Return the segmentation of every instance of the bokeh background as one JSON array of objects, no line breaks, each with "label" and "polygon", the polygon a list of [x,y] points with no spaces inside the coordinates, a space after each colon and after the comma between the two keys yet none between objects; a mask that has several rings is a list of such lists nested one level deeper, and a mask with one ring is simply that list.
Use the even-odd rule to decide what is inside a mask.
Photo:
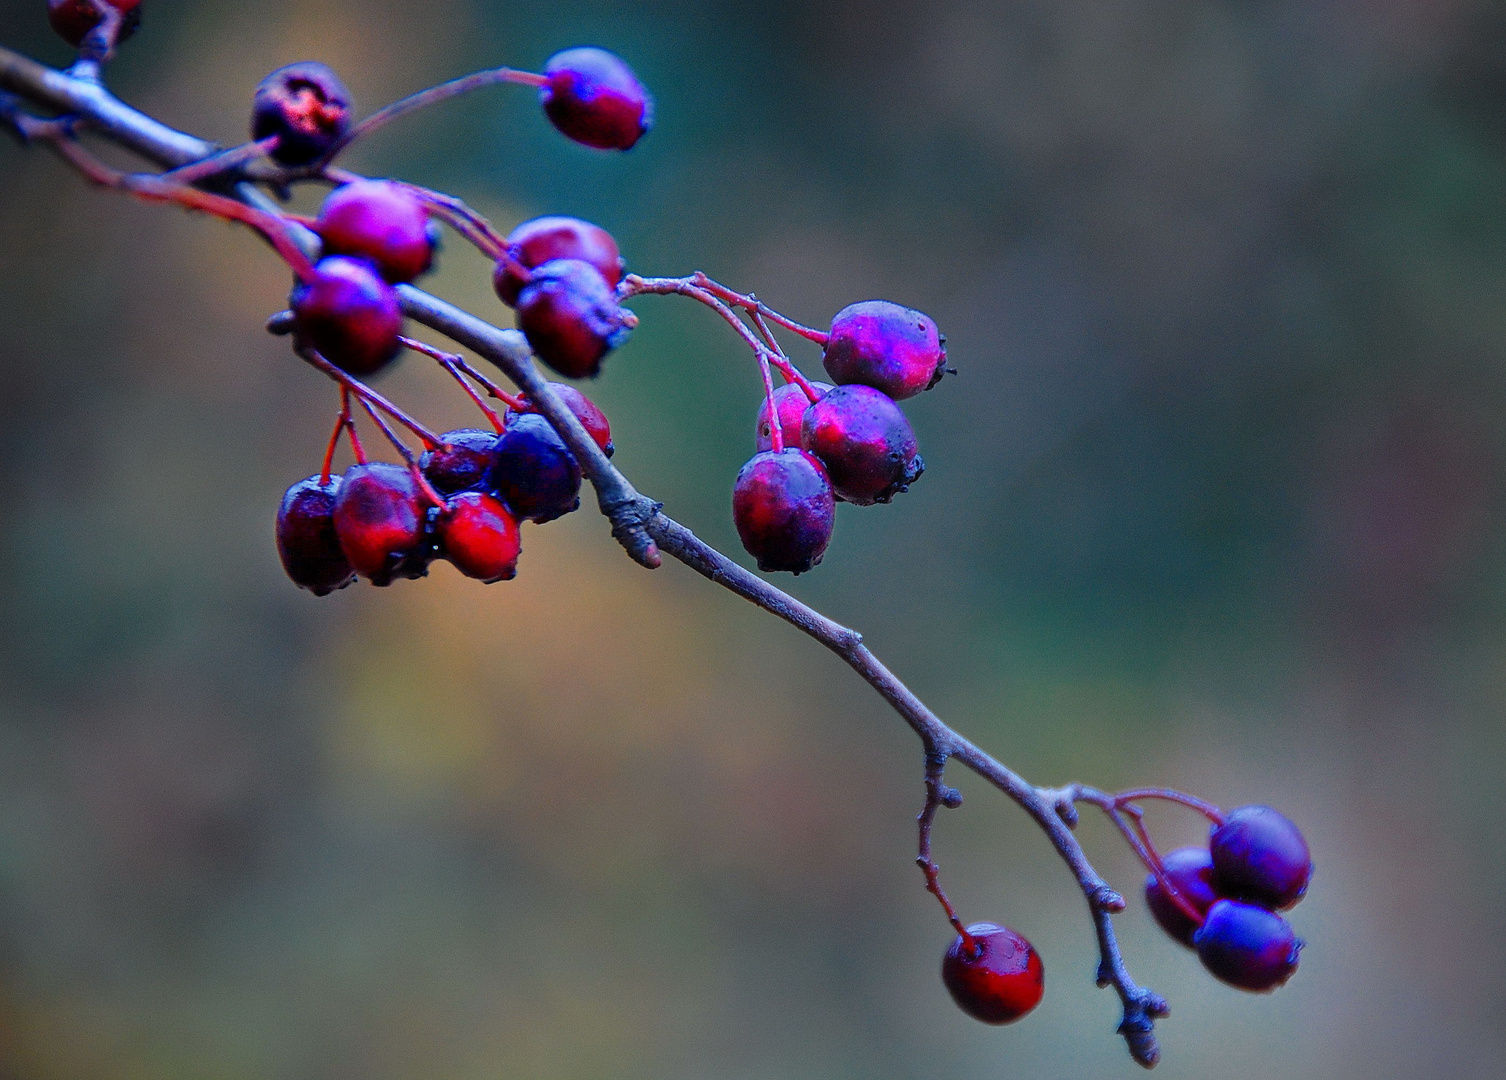
[{"label": "bokeh background", "polygon": [[[1294,922],[1310,943],[1297,978],[1270,998],[1217,985],[1135,905],[1118,921],[1133,972],[1172,1000],[1163,1077],[1490,1076],[1506,1051],[1502,762],[1506,746],[1506,6],[1476,0],[870,0],[622,3],[146,0],[146,26],[110,74],[125,98],[207,138],[240,140],[251,88],[274,65],[317,57],[341,70],[364,108],[482,65],[538,66],[556,48],[591,42],[622,52],[658,95],[658,129],[628,156],[595,155],[556,136],[526,91],[502,87],[396,125],[351,154],[351,164],[459,193],[504,226],[549,211],[603,222],[642,272],[709,271],[816,325],[851,300],[889,296],[935,315],[961,374],[909,405],[930,470],[892,507],[842,511],[826,564],[788,587],[853,626],[949,721],[1039,783],[1173,784],[1227,805],[1270,801],[1306,827],[1320,871]],[[833,657],[679,566],[647,574],[624,559],[593,512],[527,532],[518,580],[484,588],[439,565],[427,580],[315,599],[283,579],[270,534],[282,488],[316,469],[335,395],[259,327],[284,299],[288,276],[247,232],[89,190],[48,155],[2,144],[0,171],[0,1073],[6,1080],[1129,1077],[1080,896],[1038,832],[1004,799],[957,774],[969,800],[937,828],[944,877],[967,918],[1006,920],[1037,943],[1048,967],[1047,1001],[1018,1027],[989,1030],[953,1009],[936,974],[949,932],[912,863],[921,763],[914,737]],[[589,391],[612,415],[623,469],[710,540],[733,551],[729,485],[750,450],[759,381],[746,353],[706,312],[682,300],[644,298],[641,327]],[[382,386],[439,425],[471,419],[438,373],[411,359]],[[502,320],[479,258],[452,241],[432,288]],[[0,42],[64,63],[36,0],[3,0]],[[1141,874],[1099,820],[1080,829],[1103,871],[1132,894]],[[1161,812],[1154,825],[1169,845],[1197,838],[1197,822]]]}]

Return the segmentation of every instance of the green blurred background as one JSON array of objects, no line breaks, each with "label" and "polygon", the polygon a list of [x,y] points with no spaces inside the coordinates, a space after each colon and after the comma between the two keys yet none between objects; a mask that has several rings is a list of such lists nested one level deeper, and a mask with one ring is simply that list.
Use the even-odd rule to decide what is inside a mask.
[{"label": "green blurred background", "polygon": [[[241,140],[251,87],[273,66],[309,57],[334,64],[366,110],[423,85],[499,62],[536,67],[556,48],[592,42],[621,52],[658,96],[658,128],[630,155],[595,155],[556,136],[526,91],[502,87],[397,124],[349,155],[353,166],[454,191],[505,225],[548,211],[601,221],[643,273],[709,272],[819,326],[846,302],[882,295],[929,311],[947,333],[959,374],[909,406],[930,470],[892,507],[843,509],[825,565],[789,588],[853,626],[949,721],[1038,783],[1171,784],[1228,804],[1272,802],[1305,826],[1320,869],[1293,922],[1310,943],[1297,978],[1271,998],[1227,990],[1154,930],[1137,898],[1119,924],[1133,972],[1172,1000],[1160,1076],[1368,1078],[1496,1074],[1506,1045],[1502,760],[1506,743],[1506,6],[1474,0],[1105,0],[558,3],[146,0],[146,24],[110,74],[125,98],[206,138]],[[6,1080],[1063,1077],[1132,1076],[1080,896],[1036,829],[999,796],[957,774],[969,800],[937,829],[945,879],[967,918],[1007,921],[1035,941],[1049,970],[1046,1002],[1018,1027],[985,1029],[952,1008],[936,975],[949,932],[912,863],[922,764],[913,735],[820,647],[677,566],[649,575],[624,559],[593,511],[526,534],[518,580],[484,588],[439,565],[427,580],[315,599],[283,579],[270,534],[281,490],[316,469],[335,395],[260,325],[285,299],[288,276],[246,231],[89,190],[49,155],[0,144],[0,552],[0,1073]],[[589,391],[611,414],[623,469],[712,542],[734,551],[729,485],[751,448],[757,372],[730,334],[688,301],[643,298],[641,327]],[[471,416],[435,371],[410,358],[382,387],[444,426]],[[502,320],[480,258],[451,241],[434,291]],[[36,0],[2,0],[0,42],[64,63]],[[1116,885],[1137,894],[1140,871],[1097,819],[1084,821],[1084,843]],[[1165,812],[1154,823],[1169,845],[1196,838],[1196,822]]]}]

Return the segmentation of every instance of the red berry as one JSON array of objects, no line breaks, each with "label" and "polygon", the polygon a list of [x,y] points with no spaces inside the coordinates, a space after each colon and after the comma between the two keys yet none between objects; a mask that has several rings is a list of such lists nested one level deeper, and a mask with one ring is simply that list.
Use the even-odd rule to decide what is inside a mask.
[{"label": "red berry", "polygon": [[544,523],[576,510],[580,506],[579,493],[583,472],[563,441],[544,417],[536,414],[510,414],[504,433],[497,439],[489,485],[517,517]]},{"label": "red berry", "polygon": [[1222,896],[1249,901],[1279,911],[1297,903],[1305,894],[1313,868],[1308,846],[1297,827],[1280,813],[1267,806],[1246,806],[1230,811],[1223,825],[1213,828],[1210,841],[1214,886]]},{"label": "red berry", "polygon": [[445,495],[478,488],[485,483],[494,462],[494,452],[498,437],[496,433],[474,429],[460,429],[442,434],[440,446],[425,452],[420,461],[420,466],[426,478],[436,490]]},{"label": "red berry", "polygon": [[573,217],[549,216],[525,221],[516,227],[506,240],[509,258],[497,261],[493,281],[495,290],[504,303],[515,307],[527,279],[520,269],[529,270],[556,259],[566,258],[582,260],[594,266],[610,288],[615,288],[621,279],[624,263],[615,240],[607,231],[591,223]]},{"label": "red berry", "polygon": [[355,574],[340,545],[333,522],[333,510],[340,487],[340,477],[333,476],[323,485],[318,475],[293,484],[284,495],[276,520],[276,539],[279,555],[288,577],[297,585],[320,597],[349,584],[355,579]]},{"label": "red berry", "polygon": [[433,247],[428,211],[416,196],[398,185],[381,180],[360,180],[336,188],[325,200],[315,227],[322,239],[325,254],[363,257],[370,260],[388,282],[408,282],[426,272],[432,263]]},{"label": "red berry", "polygon": [[590,263],[575,259],[555,259],[536,268],[518,300],[518,324],[536,355],[557,372],[571,378],[595,377],[606,354],[624,341],[630,332],[630,321],[602,276]]},{"label": "red berry", "polygon": [[925,465],[917,452],[916,438],[902,410],[886,394],[865,385],[852,384],[835,387],[804,412],[800,443],[826,466],[836,493],[857,506],[890,501],[896,493],[903,492],[922,474]]},{"label": "red berry", "polygon": [[[51,26],[71,47],[78,48],[84,39],[101,21],[101,16],[91,0],[48,0],[48,19]],[[117,40],[122,41],[136,30],[140,22],[140,0],[103,0],[124,16]]]},{"label": "red berry", "polygon": [[[801,443],[801,424],[804,413],[810,402],[803,390],[798,384],[791,383],[774,389],[774,402],[780,419],[784,445],[788,447],[799,447]],[[773,442],[768,400],[766,396],[759,407],[756,430],[756,449],[760,452],[772,449]],[[834,388],[829,384],[817,382],[812,384],[820,395]]]},{"label": "red berry", "polygon": [[1194,936],[1195,947],[1205,968],[1217,978],[1238,988],[1258,992],[1268,992],[1285,983],[1297,969],[1302,943],[1285,919],[1262,907],[1233,900],[1219,900],[1212,906],[1202,927]]},{"label": "red berry", "polygon": [[283,164],[293,166],[309,164],[323,155],[349,129],[351,118],[351,98],[343,83],[331,68],[321,63],[308,61],[289,65],[272,72],[257,86],[253,99],[251,135],[257,141],[276,135],[280,140],[269,156]]},{"label": "red berry", "polygon": [[548,82],[540,88],[540,100],[546,114],[557,129],[572,140],[597,149],[629,150],[652,126],[652,99],[628,65],[616,55],[598,48],[582,47],[563,51],[550,58],[544,69]]},{"label": "red berry", "polygon": [[[1162,860],[1170,882],[1176,893],[1203,917],[1217,898],[1212,885],[1212,860],[1207,848],[1185,847],[1170,852]],[[1201,925],[1201,921],[1194,921],[1175,901],[1153,873],[1146,877],[1145,892],[1147,904],[1156,921],[1167,934],[1180,943],[1192,948],[1194,934]]]},{"label": "red berry", "polygon": [[396,294],[367,261],[338,255],[321,259],[314,268],[313,279],[296,283],[289,302],[295,316],[295,331],[301,343],[311,346],[328,360],[354,376],[367,376],[380,370],[396,356],[401,346],[399,339],[403,318]]},{"label": "red berry", "polygon": [[[555,395],[575,416],[607,457],[612,457],[614,450],[608,418],[586,395],[571,385],[551,382],[549,386]],[[537,412],[526,394],[521,397],[525,412]]]},{"label": "red berry", "polygon": [[438,518],[437,532],[441,552],[462,574],[490,583],[511,579],[515,575],[520,546],[518,523],[503,504],[488,494],[472,491],[455,496]]},{"label": "red berry", "polygon": [[872,300],[849,305],[834,317],[823,358],[824,369],[839,384],[862,384],[878,389],[897,401],[909,398],[935,385],[946,371],[944,339],[939,335],[935,323],[926,314],[886,301]]},{"label": "red berry", "polygon": [[781,453],[765,452],[757,454],[741,468],[733,490],[733,519],[744,546],[762,571],[806,572],[819,563],[830,540],[834,525],[834,497],[826,471],[816,458],[792,446]]},{"label": "red berry", "polygon": [[967,927],[971,940],[959,934],[947,951],[942,966],[943,981],[958,1006],[975,1019],[992,1024],[1007,1024],[1022,1018],[1038,1005],[1044,994],[1044,969],[1040,957],[1029,941],[1011,929],[988,923],[978,923]]},{"label": "red berry", "polygon": [[341,548],[356,571],[376,585],[386,586],[397,577],[422,577],[426,572],[430,552],[426,534],[426,509],[413,476],[408,468],[387,463],[371,463],[353,466],[345,473],[334,505],[333,520]]}]

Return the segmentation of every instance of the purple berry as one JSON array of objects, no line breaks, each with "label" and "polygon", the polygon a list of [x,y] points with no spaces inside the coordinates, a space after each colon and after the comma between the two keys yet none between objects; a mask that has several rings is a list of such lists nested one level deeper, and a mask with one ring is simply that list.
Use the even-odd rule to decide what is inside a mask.
[{"label": "purple berry", "polygon": [[741,468],[733,491],[733,518],[746,552],[755,557],[761,571],[806,572],[819,563],[831,537],[834,525],[834,495],[825,469],[815,457],[791,446],[778,455],[771,451],[758,453]]},{"label": "purple berry", "polygon": [[[48,20],[53,29],[72,47],[79,48],[88,34],[101,22],[101,15],[91,0],[48,0],[47,9]],[[140,0],[103,0],[120,12],[123,18],[116,41],[124,41],[140,26]]]},{"label": "purple berry", "polygon": [[518,324],[536,355],[553,369],[566,377],[581,378],[598,375],[603,357],[627,338],[632,324],[602,275],[589,263],[575,259],[555,259],[536,268],[518,300]]},{"label": "purple berry", "polygon": [[1246,806],[1230,811],[1223,825],[1213,828],[1210,841],[1214,885],[1220,895],[1248,901],[1276,910],[1288,908],[1298,902],[1305,894],[1313,869],[1308,847],[1301,833],[1291,821],[1269,806]]},{"label": "purple berry", "polygon": [[1258,992],[1268,992],[1285,983],[1297,969],[1302,943],[1284,918],[1262,907],[1233,900],[1219,900],[1212,906],[1202,927],[1194,936],[1195,947],[1205,968],[1217,978],[1238,988]]},{"label": "purple berry", "polygon": [[[549,386],[555,395],[575,416],[607,457],[611,458],[615,449],[611,436],[610,423],[605,414],[583,393],[571,385],[551,382]],[[538,412],[526,394],[521,397],[524,412]]]},{"label": "purple berry", "polygon": [[542,524],[578,509],[582,471],[563,441],[544,417],[536,414],[510,414],[504,433],[496,439],[490,486],[517,517]]},{"label": "purple berry", "polygon": [[896,493],[903,492],[922,474],[925,465],[918,454],[915,436],[902,410],[886,394],[865,385],[852,384],[835,387],[807,409],[803,415],[801,441],[804,448],[816,456],[826,468],[837,495],[859,506],[890,501]]},{"label": "purple berry", "polygon": [[494,452],[498,435],[493,432],[474,429],[459,429],[442,434],[440,446],[425,452],[419,463],[425,477],[439,493],[446,495],[479,488],[485,483],[494,462]]},{"label": "purple berry", "polygon": [[653,101],[628,65],[616,55],[598,48],[583,47],[569,49],[556,54],[546,62],[544,73],[548,81],[539,91],[541,103],[548,118],[560,132],[576,142],[598,149],[629,150],[652,126]]},{"label": "purple berry", "polygon": [[497,296],[510,306],[516,306],[521,292],[528,280],[524,272],[554,260],[565,258],[583,260],[596,268],[610,288],[615,288],[621,279],[624,263],[615,240],[607,231],[591,223],[572,217],[548,216],[525,221],[516,227],[506,240],[509,259],[500,259],[496,265],[493,281]]},{"label": "purple berry", "polygon": [[343,477],[333,510],[334,525],[342,550],[355,570],[376,585],[386,586],[399,577],[414,578],[424,576],[432,551],[426,531],[426,509],[411,471],[405,467],[381,462],[352,466]]},{"label": "purple berry", "polygon": [[387,181],[361,180],[338,187],[326,198],[315,226],[322,239],[325,254],[367,258],[388,282],[408,282],[426,272],[432,264],[433,248],[428,211],[418,198],[400,186]]},{"label": "purple berry", "polygon": [[976,923],[967,928],[973,947],[968,949],[968,940],[959,933],[944,956],[942,971],[943,981],[957,1005],[970,1016],[985,1023],[1000,1025],[1014,1022],[1032,1011],[1044,997],[1044,967],[1039,955],[1027,939],[1013,930],[990,923]]},{"label": "purple berry", "polygon": [[851,304],[835,316],[822,360],[827,373],[839,384],[864,384],[879,390],[896,400],[904,400],[934,386],[947,370],[944,342],[931,318],[920,312],[886,301],[874,300]]},{"label": "purple berry", "polygon": [[322,485],[319,476],[313,476],[291,486],[284,495],[276,519],[276,539],[279,555],[288,577],[297,585],[321,597],[346,586],[355,580],[355,574],[339,543],[333,520],[333,510],[340,488],[340,477],[332,476]]},{"label": "purple berry", "polygon": [[314,268],[313,279],[296,283],[290,298],[296,334],[301,343],[313,347],[329,361],[354,376],[368,376],[384,368],[399,352],[403,317],[396,294],[367,261],[338,255],[321,259]]},{"label": "purple berry", "polygon": [[[1207,848],[1185,847],[1170,852],[1162,860],[1168,878],[1178,895],[1201,916],[1205,915],[1217,898],[1211,882],[1212,862]],[[1202,923],[1192,919],[1176,902],[1153,873],[1146,877],[1145,892],[1147,904],[1156,921],[1167,934],[1180,943],[1192,948],[1194,934]]]},{"label": "purple berry", "polygon": [[351,102],[349,93],[335,72],[324,64],[310,61],[292,64],[270,73],[257,87],[254,95],[251,128],[252,139],[259,141],[277,135],[280,141],[269,153],[274,160],[289,166],[306,165],[318,159],[350,128]]},{"label": "purple berry", "polygon": [[437,536],[441,552],[461,573],[489,584],[514,578],[520,547],[518,523],[503,504],[489,494],[472,491],[455,496],[437,518]]},{"label": "purple berry", "polygon": [[[780,419],[784,445],[788,447],[799,447],[801,443],[801,425],[804,414],[810,402],[804,391],[798,384],[791,383],[774,389],[774,405]],[[768,399],[762,401],[759,409],[756,428],[756,449],[760,452],[772,449],[773,442]],[[834,388],[829,384],[817,382],[810,385],[822,395]]]}]

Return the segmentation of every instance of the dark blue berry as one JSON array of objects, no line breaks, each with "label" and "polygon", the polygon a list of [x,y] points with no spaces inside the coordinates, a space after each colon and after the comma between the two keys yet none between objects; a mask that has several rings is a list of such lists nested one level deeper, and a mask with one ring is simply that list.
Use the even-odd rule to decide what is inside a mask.
[{"label": "dark blue berry", "polygon": [[1194,945],[1205,968],[1217,978],[1238,988],[1258,992],[1268,992],[1285,983],[1297,969],[1302,943],[1284,918],[1262,907],[1233,900],[1219,900],[1210,909],[1203,925],[1194,936]]},{"label": "dark blue berry", "polygon": [[[1217,898],[1212,885],[1212,862],[1207,848],[1185,847],[1170,852],[1162,860],[1169,882],[1176,892],[1200,917],[1204,916]],[[1193,919],[1179,906],[1156,876],[1150,873],[1145,880],[1145,894],[1148,906],[1156,921],[1169,936],[1188,947],[1193,946],[1193,937],[1201,922]]]},{"label": "dark blue berry", "polygon": [[733,518],[741,541],[763,571],[806,572],[819,563],[830,540],[834,525],[834,499],[831,484],[821,463],[810,454],[790,446],[780,453],[770,451],[757,454],[740,470],[733,491]]},{"label": "dark blue berry", "polygon": [[497,433],[474,429],[460,429],[448,432],[441,436],[441,445],[424,453],[419,464],[426,478],[441,494],[447,495],[480,488],[486,483],[494,461]]},{"label": "dark blue berry", "polygon": [[548,81],[540,90],[540,101],[548,118],[561,133],[581,144],[599,149],[628,150],[652,127],[652,99],[630,68],[619,56],[598,48],[583,47],[569,49],[556,54],[547,61],[544,71]]},{"label": "dark blue berry", "polygon": [[517,302],[517,321],[535,354],[557,372],[573,379],[598,375],[603,357],[626,340],[631,328],[630,316],[618,305],[614,292],[594,266],[580,259],[555,259],[534,269]]},{"label": "dark blue berry", "polygon": [[1305,893],[1313,870],[1309,849],[1301,833],[1291,821],[1270,807],[1257,805],[1237,808],[1229,813],[1224,823],[1213,829],[1210,841],[1214,885],[1220,895],[1252,902],[1276,910],[1287,908],[1299,901]]},{"label": "dark blue berry", "polygon": [[271,158],[285,165],[295,166],[308,164],[318,159],[349,129],[351,118],[351,98],[343,83],[331,68],[321,63],[309,61],[289,65],[272,72],[258,86],[254,94],[251,128],[252,139],[259,141],[275,135],[280,141],[270,152]]},{"label": "dark blue berry", "polygon": [[582,472],[575,458],[545,418],[537,414],[510,414],[504,432],[496,440],[490,486],[517,517],[540,523],[549,521],[578,509]]},{"label": "dark blue berry", "polygon": [[837,494],[857,506],[890,501],[896,493],[903,492],[922,474],[925,465],[917,452],[916,438],[903,412],[888,395],[865,385],[851,384],[836,387],[807,408],[803,414],[801,443],[824,464]]},{"label": "dark blue berry", "polygon": [[321,596],[350,584],[356,576],[340,545],[333,519],[333,511],[340,488],[340,477],[331,475],[327,483],[321,483],[318,475],[291,485],[282,500],[276,520],[276,537],[278,552],[287,575],[299,586]]}]

